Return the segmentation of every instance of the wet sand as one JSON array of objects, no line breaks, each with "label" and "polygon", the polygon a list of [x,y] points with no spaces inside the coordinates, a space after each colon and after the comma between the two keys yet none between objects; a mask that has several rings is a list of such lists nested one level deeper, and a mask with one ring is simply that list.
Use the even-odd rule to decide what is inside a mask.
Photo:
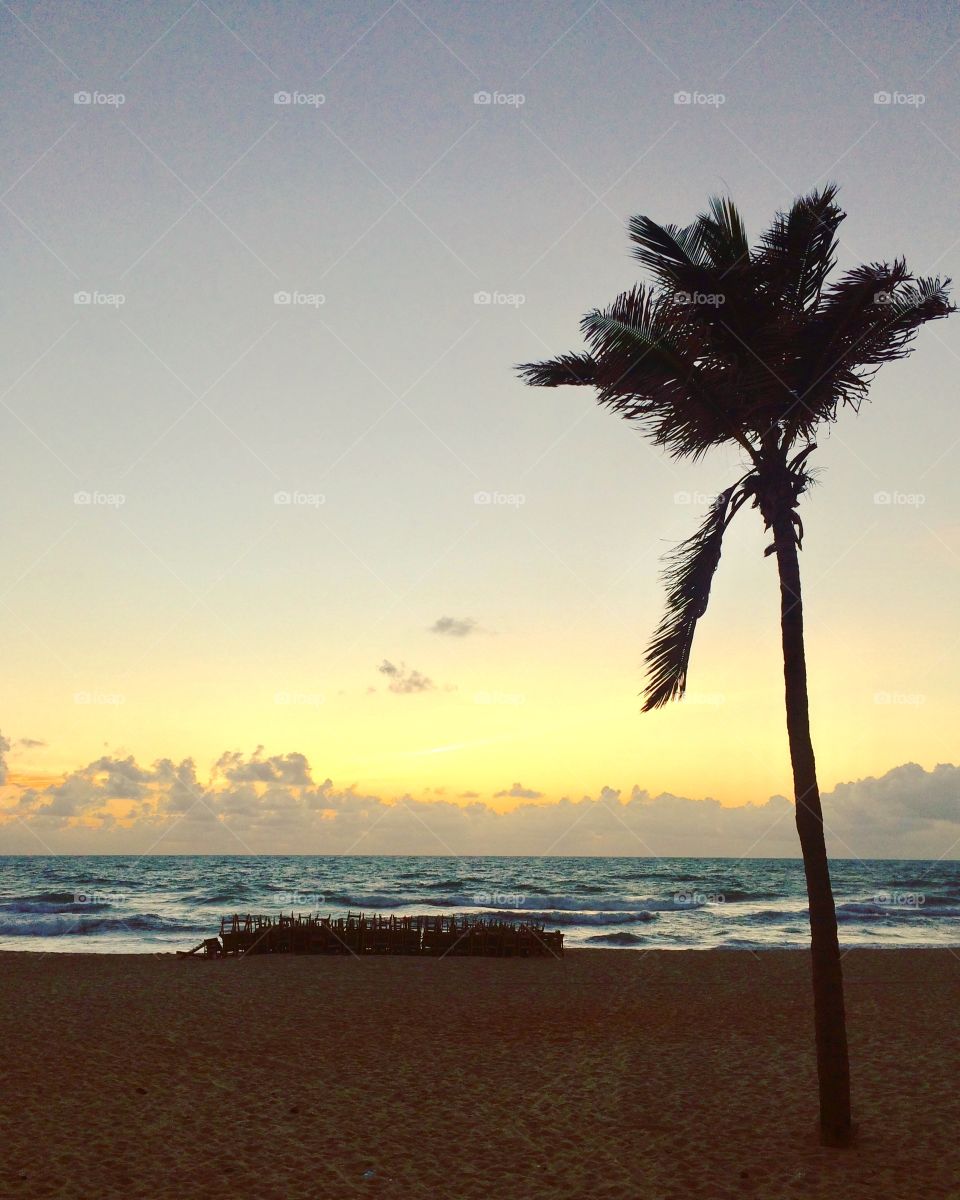
[{"label": "wet sand", "polygon": [[700,1200],[804,1198],[883,1200],[960,1197],[960,951],[851,951],[844,960],[859,1142],[851,1151],[823,1150],[817,1143],[808,960],[804,952],[699,952],[574,950],[560,960],[267,958],[210,962],[150,956],[0,953],[3,1122],[0,1192],[3,1197],[286,1200],[364,1196],[492,1200]]}]

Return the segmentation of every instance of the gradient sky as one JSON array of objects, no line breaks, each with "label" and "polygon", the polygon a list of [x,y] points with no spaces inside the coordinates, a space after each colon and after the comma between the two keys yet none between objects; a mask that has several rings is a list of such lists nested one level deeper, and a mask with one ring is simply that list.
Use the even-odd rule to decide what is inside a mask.
[{"label": "gradient sky", "polygon": [[[658,556],[695,527],[710,496],[737,476],[733,451],[690,468],[670,462],[583,391],[523,388],[511,365],[579,346],[578,318],[637,279],[624,230],[631,213],[684,224],[718,191],[734,195],[754,236],[794,195],[835,177],[845,209],[841,267],[904,254],[916,272],[960,275],[959,13],[955,3],[628,3],[624,0],[449,3],[15,3],[0,5],[3,169],[0,227],[8,283],[0,296],[4,655],[0,699],[12,786],[45,785],[100,758],[195,760],[202,778],[225,751],[305,754],[316,776],[382,796],[484,800],[496,807],[635,787],[739,804],[789,792],[775,570],[755,512],[736,520],[695,649],[688,701],[641,717],[642,651],[661,611]],[[846,413],[815,455],[821,483],[803,505],[813,729],[824,788],[910,763],[956,761],[960,504],[959,320],[924,329],[913,358],[883,369],[861,414]],[[275,304],[278,291],[323,298],[323,303]],[[722,103],[675,104],[678,91],[722,98]],[[475,92],[498,92],[523,102],[475,104]],[[476,292],[518,297],[521,303],[476,304]],[[277,105],[278,91],[324,99]],[[522,500],[478,505],[477,492]],[[123,304],[74,302],[85,291]],[[916,101],[875,104],[878,91]],[[313,502],[277,504],[277,492]]]}]

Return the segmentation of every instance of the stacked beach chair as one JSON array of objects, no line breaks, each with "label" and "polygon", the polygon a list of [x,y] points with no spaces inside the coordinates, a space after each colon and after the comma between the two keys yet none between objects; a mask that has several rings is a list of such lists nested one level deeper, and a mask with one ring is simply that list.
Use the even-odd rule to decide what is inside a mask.
[{"label": "stacked beach chair", "polygon": [[209,958],[258,954],[317,954],[536,957],[563,954],[563,935],[559,930],[547,932],[541,922],[508,922],[463,914],[449,915],[388,916],[349,912],[345,917],[295,914],[274,916],[232,914],[221,918],[219,937],[205,939],[189,952],[177,952],[184,956],[200,953]]}]

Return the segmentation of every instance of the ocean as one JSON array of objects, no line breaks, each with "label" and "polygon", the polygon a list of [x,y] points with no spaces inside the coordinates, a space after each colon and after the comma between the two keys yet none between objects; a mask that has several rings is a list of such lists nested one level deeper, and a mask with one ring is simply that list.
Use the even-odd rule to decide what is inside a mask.
[{"label": "ocean", "polygon": [[[631,948],[765,948],[806,946],[808,934],[803,872],[800,860],[601,857],[418,857],[182,856],[118,857],[25,856],[0,858],[0,949],[121,952],[167,952],[189,948],[217,931],[221,914],[298,912],[467,913],[516,919],[533,918],[564,932],[566,945]],[[837,860],[831,864],[842,942],[846,946],[960,946],[960,861]]]}]

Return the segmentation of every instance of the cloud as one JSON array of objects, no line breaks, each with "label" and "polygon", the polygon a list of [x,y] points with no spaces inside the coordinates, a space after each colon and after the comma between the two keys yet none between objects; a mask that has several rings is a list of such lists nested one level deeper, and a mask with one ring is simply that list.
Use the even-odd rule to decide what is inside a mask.
[{"label": "cloud", "polygon": [[138,766],[132,756],[122,760],[104,756],[69,774],[60,782],[39,790],[29,788],[22,791],[16,809],[21,816],[29,816],[42,827],[62,828],[72,819],[97,819],[109,814],[109,805],[115,801],[147,801],[154,797],[150,787],[169,783],[169,778],[161,769],[148,770]]},{"label": "cloud", "polygon": [[[517,783],[505,793],[518,801],[510,811],[500,812],[468,792],[454,800],[380,796],[316,779],[302,753],[265,756],[260,746],[249,757],[230,751],[216,761],[206,782],[199,778],[193,761],[162,759],[144,768],[132,758],[100,758],[47,788],[18,788],[13,808],[0,809],[0,849],[5,853],[143,853],[426,854],[477,855],[488,854],[755,857],[798,857],[793,803],[782,796],[734,808],[721,806],[718,801],[603,787],[593,795],[548,802]],[[907,763],[882,775],[841,784],[823,795],[829,851],[834,858],[929,858],[960,856],[960,767],[945,764],[929,770]]]},{"label": "cloud", "polygon": [[461,638],[468,636],[479,629],[477,622],[471,618],[458,618],[443,616],[430,627],[429,631],[437,634]]},{"label": "cloud", "polygon": [[0,733],[0,784],[4,784],[7,779],[8,769],[6,761],[6,754],[11,748],[11,742]]},{"label": "cloud", "polygon": [[409,694],[433,690],[436,686],[433,681],[416,670],[407,668],[403,662],[398,666],[386,659],[382,663],[377,670],[389,678],[388,690],[397,694]]},{"label": "cloud", "polygon": [[241,752],[225,752],[215,764],[215,773],[232,782],[270,782],[283,783],[295,786],[307,786],[311,781],[306,757],[299,753],[290,753],[263,759],[263,745],[257,747],[252,756],[245,761]]},{"label": "cloud", "polygon": [[24,737],[19,739],[14,743],[16,747],[20,747],[28,749],[44,748],[49,744],[42,740]]},{"label": "cloud", "polygon": [[542,797],[543,793],[530,789],[524,788],[521,783],[515,781],[509,789],[500,791],[494,794],[494,798],[513,798],[533,800]]}]

